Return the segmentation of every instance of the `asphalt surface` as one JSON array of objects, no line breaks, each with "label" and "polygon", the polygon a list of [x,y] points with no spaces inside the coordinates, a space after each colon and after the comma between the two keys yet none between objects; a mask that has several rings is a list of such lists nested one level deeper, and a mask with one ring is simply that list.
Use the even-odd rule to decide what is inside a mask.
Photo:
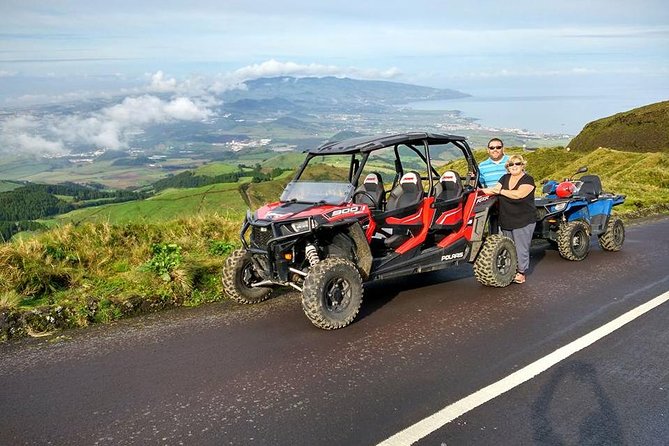
[{"label": "asphalt surface", "polygon": [[[628,227],[624,249],[616,254],[602,251],[594,240],[590,255],[582,262],[563,261],[555,250],[543,245],[533,247],[528,283],[495,290],[478,285],[468,264],[444,271],[379,283],[367,288],[361,315],[351,326],[333,332],[313,328],[301,311],[298,294],[290,293],[255,306],[241,306],[228,302],[149,315],[106,326],[60,333],[48,339],[25,339],[0,345],[0,445],[55,444],[374,445],[446,406],[502,378],[634,308],[669,290],[669,219],[661,218]],[[419,445],[595,444],[669,445],[669,303],[665,303],[523,384],[444,425],[419,441]]]}]

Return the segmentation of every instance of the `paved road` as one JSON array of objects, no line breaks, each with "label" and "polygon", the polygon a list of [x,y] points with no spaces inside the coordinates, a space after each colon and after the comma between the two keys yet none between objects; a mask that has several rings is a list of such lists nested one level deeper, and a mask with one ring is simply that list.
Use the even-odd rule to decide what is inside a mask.
[{"label": "paved road", "polygon": [[[506,376],[647,301],[669,290],[669,219],[663,218],[630,227],[621,253],[605,253],[595,244],[587,260],[578,263],[562,260],[555,250],[535,246],[528,283],[495,290],[479,286],[469,266],[382,283],[367,289],[362,317],[346,329],[329,332],[314,328],[303,315],[294,292],[252,307],[221,303],[189,310],[182,309],[67,333],[53,340],[23,340],[0,346],[0,444],[143,444],[374,445],[446,406]],[[417,442],[421,445],[498,444],[669,444],[669,303],[665,303],[527,382],[448,423]]]}]

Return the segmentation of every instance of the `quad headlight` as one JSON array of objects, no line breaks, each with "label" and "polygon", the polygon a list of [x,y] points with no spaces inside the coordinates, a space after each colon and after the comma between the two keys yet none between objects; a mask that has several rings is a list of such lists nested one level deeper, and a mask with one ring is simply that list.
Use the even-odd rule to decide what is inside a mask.
[{"label": "quad headlight", "polygon": [[553,212],[559,212],[563,210],[567,207],[567,202],[557,203],[553,208]]}]

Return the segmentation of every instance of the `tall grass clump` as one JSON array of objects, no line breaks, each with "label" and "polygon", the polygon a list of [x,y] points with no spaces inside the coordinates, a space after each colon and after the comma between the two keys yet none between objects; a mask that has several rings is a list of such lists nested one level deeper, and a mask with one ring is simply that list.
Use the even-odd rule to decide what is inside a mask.
[{"label": "tall grass clump", "polygon": [[161,223],[133,223],[117,225],[102,223],[68,224],[31,237],[0,245],[0,340],[14,336],[46,332],[58,328],[84,326],[96,322],[107,322],[129,315],[179,305],[191,305],[218,300],[222,293],[219,276],[226,254],[237,245],[240,220],[216,215],[202,215]]}]

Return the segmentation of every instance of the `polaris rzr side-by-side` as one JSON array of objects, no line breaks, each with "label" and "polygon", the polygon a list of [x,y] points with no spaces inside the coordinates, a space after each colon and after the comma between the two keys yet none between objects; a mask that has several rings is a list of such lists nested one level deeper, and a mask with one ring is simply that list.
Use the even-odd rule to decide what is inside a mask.
[{"label": "polaris rzr side-by-side", "polygon": [[[477,164],[464,137],[427,133],[408,133],[387,136],[363,137],[328,143],[307,151],[306,159],[277,202],[263,206],[253,213],[249,211],[241,229],[242,248],[233,252],[227,260],[222,278],[226,294],[239,303],[256,303],[267,299],[275,287],[290,287],[302,293],[302,309],[313,324],[324,329],[336,329],[346,326],[354,320],[361,306],[365,282],[442,269],[465,261],[474,263],[475,278],[486,286],[502,287],[510,284],[516,272],[517,261],[515,247],[511,239],[498,235],[484,236],[490,209],[497,197],[485,195],[479,187]],[[432,162],[436,159],[464,159],[467,170],[438,172]]]},{"label": "polaris rzr side-by-side", "polygon": [[[600,246],[607,251],[619,251],[622,247],[625,237],[625,229],[622,220],[612,214],[613,207],[622,204],[626,196],[603,192],[600,178],[595,175],[584,175],[577,179],[566,179],[561,182],[552,180],[545,183],[542,191],[545,196],[534,198],[537,209],[537,223],[533,238],[548,240],[556,245],[561,256],[567,260],[582,261],[589,253],[591,236],[597,236]],[[575,174],[587,173],[587,167],[581,167]]]}]

